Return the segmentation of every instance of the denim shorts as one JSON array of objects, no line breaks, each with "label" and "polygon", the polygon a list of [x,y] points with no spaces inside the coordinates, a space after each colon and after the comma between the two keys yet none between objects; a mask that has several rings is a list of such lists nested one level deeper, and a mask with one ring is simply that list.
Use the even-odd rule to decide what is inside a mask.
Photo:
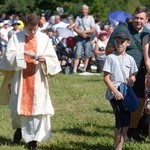
[{"label": "denim shorts", "polygon": [[87,38],[77,37],[77,40],[75,54],[75,58],[82,58],[82,57],[86,58],[90,58],[92,53],[92,47],[91,40],[88,36]]},{"label": "denim shorts", "polygon": [[117,129],[119,129],[130,125],[130,112],[126,110],[124,110],[122,106],[122,102],[120,99],[119,101],[115,99],[111,99],[110,102],[111,106],[112,106],[115,117],[115,125]]}]

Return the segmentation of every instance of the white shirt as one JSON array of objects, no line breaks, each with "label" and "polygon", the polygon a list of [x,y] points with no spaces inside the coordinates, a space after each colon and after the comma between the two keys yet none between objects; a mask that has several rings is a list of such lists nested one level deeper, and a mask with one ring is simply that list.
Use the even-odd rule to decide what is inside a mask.
[{"label": "white shirt", "polygon": [[58,23],[52,26],[52,28],[55,32],[58,27],[65,28],[70,24],[65,23],[61,21],[61,22]]},{"label": "white shirt", "polygon": [[[125,81],[125,78],[123,74],[124,71],[124,73],[126,77],[126,79],[128,78],[129,80],[129,76],[132,74],[137,72],[138,71],[135,61],[133,57],[127,54],[123,56],[121,55],[117,55],[115,51],[114,53],[110,54],[106,57],[106,60],[104,66],[103,71],[110,73],[110,78],[114,87],[118,88],[118,87],[121,83]],[[106,99],[110,100],[111,99],[115,96],[113,94],[108,88],[106,94]],[[123,72],[121,71],[123,70]]]},{"label": "white shirt", "polygon": [[[8,39],[8,32],[13,28],[6,28],[8,29],[4,28],[1,28],[0,31],[1,36],[5,39],[4,41],[1,37],[1,44],[3,45],[7,45]],[[5,42],[5,40],[6,40],[6,41]]]}]

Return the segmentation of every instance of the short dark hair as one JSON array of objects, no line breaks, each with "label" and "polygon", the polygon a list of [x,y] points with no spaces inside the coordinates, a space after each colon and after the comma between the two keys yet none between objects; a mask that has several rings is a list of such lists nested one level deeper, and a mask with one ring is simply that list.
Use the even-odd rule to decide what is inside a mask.
[{"label": "short dark hair", "polygon": [[147,7],[142,5],[139,6],[135,9],[134,14],[135,15],[139,13],[145,12],[146,14],[147,19],[149,16],[149,11]]},{"label": "short dark hair", "polygon": [[30,24],[34,26],[39,24],[40,16],[39,16],[35,13],[29,13],[31,14],[27,14],[24,19],[24,24],[26,25]]}]

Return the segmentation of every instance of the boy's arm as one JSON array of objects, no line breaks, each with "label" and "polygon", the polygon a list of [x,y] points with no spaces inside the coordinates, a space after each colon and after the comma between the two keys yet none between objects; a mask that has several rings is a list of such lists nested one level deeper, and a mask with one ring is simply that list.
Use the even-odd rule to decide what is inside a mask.
[{"label": "boy's arm", "polygon": [[107,86],[109,89],[110,90],[112,91],[114,95],[116,100],[123,100],[124,99],[122,94],[117,90],[118,89],[114,87],[110,79],[110,73],[104,71],[104,81]]},{"label": "boy's arm", "polygon": [[125,82],[128,82],[126,84],[130,85],[128,86],[133,86],[136,79],[135,74],[131,74],[129,79]]}]

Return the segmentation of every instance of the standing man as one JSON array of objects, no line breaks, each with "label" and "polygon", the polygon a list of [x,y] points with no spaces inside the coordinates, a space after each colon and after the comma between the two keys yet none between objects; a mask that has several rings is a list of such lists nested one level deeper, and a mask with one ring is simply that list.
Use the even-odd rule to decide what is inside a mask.
[{"label": "standing man", "polygon": [[4,20],[3,25],[3,26],[0,30],[0,42],[2,54],[3,56],[5,52],[7,47],[8,41],[8,33],[11,29],[10,25],[10,21],[8,20]]},{"label": "standing man", "polygon": [[27,144],[30,150],[37,150],[37,142],[46,141],[51,135],[51,127],[50,118],[54,113],[54,111],[49,93],[49,89],[47,75],[54,75],[61,71],[61,68],[56,54],[51,42],[46,34],[37,31],[38,28],[39,18],[36,14],[32,13],[27,15],[24,20],[25,26],[25,30],[12,35],[8,43],[7,51],[3,58],[5,58],[6,70],[14,70],[14,74],[10,81],[10,92],[9,107],[11,112],[12,124],[13,129],[16,129],[13,140],[14,143],[19,143],[22,138]]},{"label": "standing man", "polygon": [[86,71],[89,61],[90,56],[91,58],[92,48],[91,39],[95,29],[94,30],[95,24],[94,19],[93,17],[89,15],[89,7],[87,5],[83,5],[82,8],[82,15],[78,16],[75,21],[75,32],[77,32],[78,36],[77,35],[77,40],[75,54],[74,68],[73,71],[75,73],[77,73],[77,70],[80,58],[82,58],[82,52],[84,49],[84,67],[83,71]]},{"label": "standing man", "polygon": [[56,15],[55,18],[55,24],[53,24],[51,28],[55,31],[53,32],[57,32],[57,28],[60,28],[58,27],[63,28],[67,28],[68,25],[70,25],[62,21],[61,16],[60,15]]},{"label": "standing man", "polygon": [[11,25],[13,28],[13,29],[8,32],[8,41],[12,35],[16,33],[21,31],[19,28],[20,22],[19,24],[18,20],[14,20]]},{"label": "standing man", "polygon": [[129,32],[130,34],[130,38],[129,36],[131,43],[129,47],[128,46],[126,52],[134,58],[136,62],[138,69],[139,70],[136,76],[136,80],[133,87],[134,92],[136,93],[139,98],[140,104],[139,108],[134,112],[131,113],[131,118],[130,127],[128,131],[128,135],[130,139],[133,139],[137,141],[141,141],[145,140],[144,137],[143,137],[138,133],[137,128],[140,118],[142,114],[145,102],[145,78],[146,70],[143,57],[142,42],[143,37],[147,34],[148,34],[148,31],[146,27],[144,27],[144,24],[147,22],[148,18],[148,9],[144,6],[138,6],[135,11],[133,17],[133,21],[125,25],[121,25],[116,28],[112,34],[108,42],[106,49],[106,54],[108,54],[114,51],[115,44],[114,41],[114,36],[116,33],[117,32],[121,30],[122,31]]}]

